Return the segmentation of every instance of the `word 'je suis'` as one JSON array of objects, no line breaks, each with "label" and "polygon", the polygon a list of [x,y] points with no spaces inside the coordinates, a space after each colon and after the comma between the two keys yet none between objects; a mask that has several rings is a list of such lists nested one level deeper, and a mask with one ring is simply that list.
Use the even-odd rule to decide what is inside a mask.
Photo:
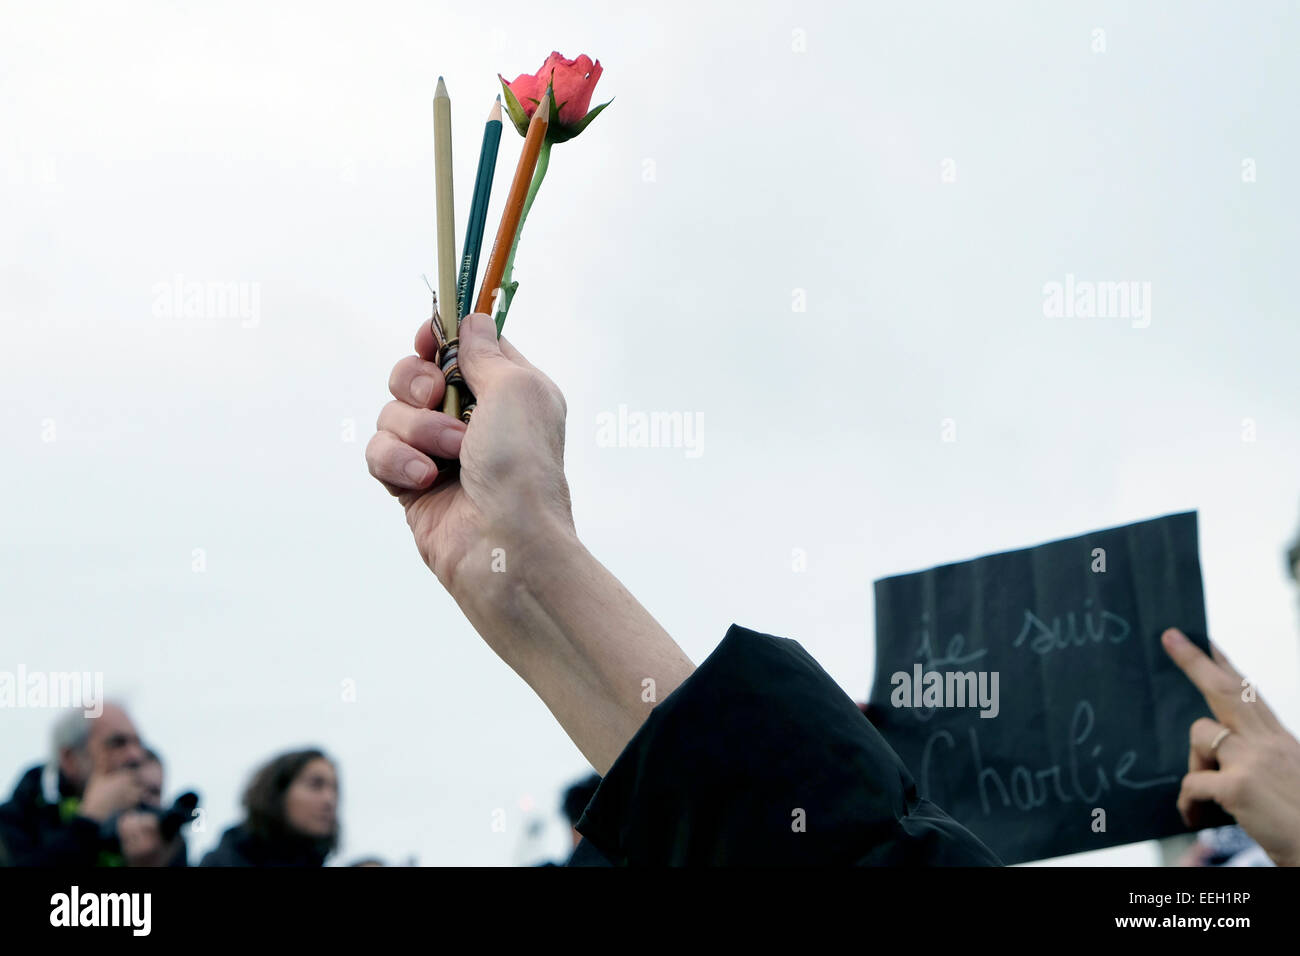
[{"label": "word 'je suis'", "polygon": [[1129,637],[1132,629],[1129,623],[1120,616],[1105,610],[1095,613],[1087,608],[1093,603],[1089,600],[1085,602],[1085,609],[1077,618],[1074,611],[1052,617],[1050,627],[1029,609],[1025,611],[1021,630],[1012,643],[1012,647],[1022,647],[1028,639],[1030,648],[1041,656],[1056,650],[1104,643],[1119,644]]}]

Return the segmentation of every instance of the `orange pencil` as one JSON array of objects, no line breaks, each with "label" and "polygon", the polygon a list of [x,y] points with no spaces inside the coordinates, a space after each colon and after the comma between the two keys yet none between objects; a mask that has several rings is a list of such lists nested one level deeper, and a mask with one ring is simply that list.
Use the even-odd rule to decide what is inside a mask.
[{"label": "orange pencil", "polygon": [[501,221],[486,267],[483,281],[474,311],[492,314],[497,292],[503,278],[507,260],[518,229],[526,196],[532,180],[539,155],[549,124],[549,96],[543,96],[541,104],[531,119],[521,154],[507,198]]}]

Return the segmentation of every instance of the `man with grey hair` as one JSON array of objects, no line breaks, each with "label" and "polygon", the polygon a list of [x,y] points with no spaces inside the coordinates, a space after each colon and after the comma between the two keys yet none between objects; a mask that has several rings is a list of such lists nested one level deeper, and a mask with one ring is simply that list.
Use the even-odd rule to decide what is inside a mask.
[{"label": "man with grey hair", "polygon": [[[99,717],[87,717],[81,709],[68,712],[59,718],[53,728],[51,758],[46,764],[32,767],[22,776],[10,801],[0,807],[0,843],[4,844],[9,866],[162,866],[175,855],[175,841],[163,841],[157,815],[139,811],[145,801],[147,783],[139,772],[146,754],[134,725],[122,706],[106,702]],[[104,839],[105,823],[115,819],[116,848]]]}]

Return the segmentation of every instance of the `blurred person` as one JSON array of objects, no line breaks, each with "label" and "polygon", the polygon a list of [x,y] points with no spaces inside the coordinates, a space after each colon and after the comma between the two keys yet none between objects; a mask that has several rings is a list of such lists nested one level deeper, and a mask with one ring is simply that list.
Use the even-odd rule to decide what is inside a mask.
[{"label": "blurred person", "polygon": [[577,825],[594,796],[601,782],[601,777],[594,773],[573,784],[566,790],[562,803],[562,810],[569,823],[573,849],[565,865],[574,866],[611,866],[610,861],[586,839],[582,835],[577,829]]},{"label": "blurred person", "polygon": [[593,773],[572,784],[565,792],[561,807],[563,815],[570,823],[572,846],[577,847],[583,836],[577,831],[576,826],[587,806],[593,797],[601,781],[599,774]]},{"label": "blurred person", "polygon": [[[143,761],[139,767],[138,772],[143,788],[142,805],[161,811],[165,809],[163,801],[164,783],[164,767],[160,756],[153,749],[145,748]],[[188,866],[188,850],[184,837],[178,832],[174,844],[174,853],[166,865],[173,866]]]},{"label": "blurred person", "polygon": [[163,806],[162,798],[164,779],[164,771],[161,759],[154,750],[145,748],[144,758],[138,772],[144,789],[143,794],[143,803],[159,808]]},{"label": "blurred person", "polygon": [[1297,533],[1297,537],[1288,550],[1286,558],[1287,567],[1291,576],[1293,581],[1300,586],[1300,533]]},{"label": "blurred person", "polygon": [[121,706],[107,701],[99,717],[87,717],[82,710],[69,711],[55,721],[50,760],[23,773],[10,800],[0,807],[0,836],[13,866],[81,867],[90,866],[162,866],[184,851],[176,839],[164,841],[158,815],[145,811],[147,786],[139,772],[146,756],[133,722]]},{"label": "blurred person", "polygon": [[1198,831],[1194,842],[1179,865],[1197,867],[1238,867],[1271,866],[1275,865],[1266,852],[1238,825],[1212,827]]},{"label": "blurred person", "polygon": [[[461,321],[456,364],[478,404],[468,425],[437,410],[446,386],[432,329],[421,322],[413,354],[396,363],[387,385],[395,400],[384,406],[365,454],[370,471],[401,504],[420,556],[487,644],[542,700],[602,780],[575,827],[608,861],[617,864],[722,864],[999,865],[997,857],[977,838],[917,791],[907,767],[836,683],[797,642],[733,625],[711,655],[697,668],[660,624],[578,540],[563,463],[566,404],[557,386],[496,332],[492,316],[475,312]],[[510,573],[495,573],[493,556],[508,552]]]},{"label": "blurred person", "polygon": [[572,784],[566,789],[561,802],[561,811],[570,825],[571,851],[564,863],[546,862],[537,865],[543,867],[549,867],[562,865],[573,866],[611,866],[610,861],[588,841],[583,836],[577,829],[577,825],[596,792],[601,782],[600,776],[593,773]]},{"label": "blurred person", "polygon": [[256,771],[242,796],[247,819],[225,831],[217,847],[203,857],[200,866],[293,867],[320,867],[337,847],[340,833],[337,814],[339,797],[338,775],[334,764],[320,749],[310,748],[279,755]]}]

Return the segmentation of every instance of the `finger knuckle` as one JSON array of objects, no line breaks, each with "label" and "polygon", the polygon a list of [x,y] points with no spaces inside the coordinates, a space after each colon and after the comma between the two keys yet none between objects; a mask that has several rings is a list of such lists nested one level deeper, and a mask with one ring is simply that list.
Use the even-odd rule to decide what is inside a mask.
[{"label": "finger knuckle", "polygon": [[[1280,751],[1267,740],[1251,740],[1248,745],[1240,748],[1240,754],[1236,762],[1243,772],[1250,774],[1259,773],[1267,773],[1269,769],[1278,767],[1284,758]],[[1248,742],[1243,740],[1243,744]]]},{"label": "finger knuckle", "polygon": [[547,381],[549,384],[553,399],[558,407],[561,418],[566,418],[568,409],[567,401],[563,393],[557,385],[548,378]]},{"label": "finger knuckle", "polygon": [[404,376],[404,372],[408,364],[408,360],[404,358],[395,365],[391,371],[388,383],[389,391],[395,394],[400,386]]},{"label": "finger knuckle", "polygon": [[1225,699],[1236,699],[1238,695],[1238,685],[1232,678],[1227,675],[1220,672],[1219,676],[1215,678],[1211,688],[1213,692]]},{"label": "finger knuckle", "polygon": [[1295,760],[1297,747],[1295,738],[1292,738],[1283,730],[1281,733],[1269,733],[1261,749],[1270,766],[1286,766]]},{"label": "finger knuckle", "polygon": [[1244,768],[1239,766],[1231,770],[1223,771],[1223,778],[1221,792],[1224,803],[1229,806],[1239,805],[1246,796],[1249,789],[1250,773]]},{"label": "finger knuckle", "polygon": [[542,373],[532,369],[519,369],[516,374],[522,386],[526,390],[531,403],[535,406],[562,415],[567,414],[567,404],[558,386]]}]

